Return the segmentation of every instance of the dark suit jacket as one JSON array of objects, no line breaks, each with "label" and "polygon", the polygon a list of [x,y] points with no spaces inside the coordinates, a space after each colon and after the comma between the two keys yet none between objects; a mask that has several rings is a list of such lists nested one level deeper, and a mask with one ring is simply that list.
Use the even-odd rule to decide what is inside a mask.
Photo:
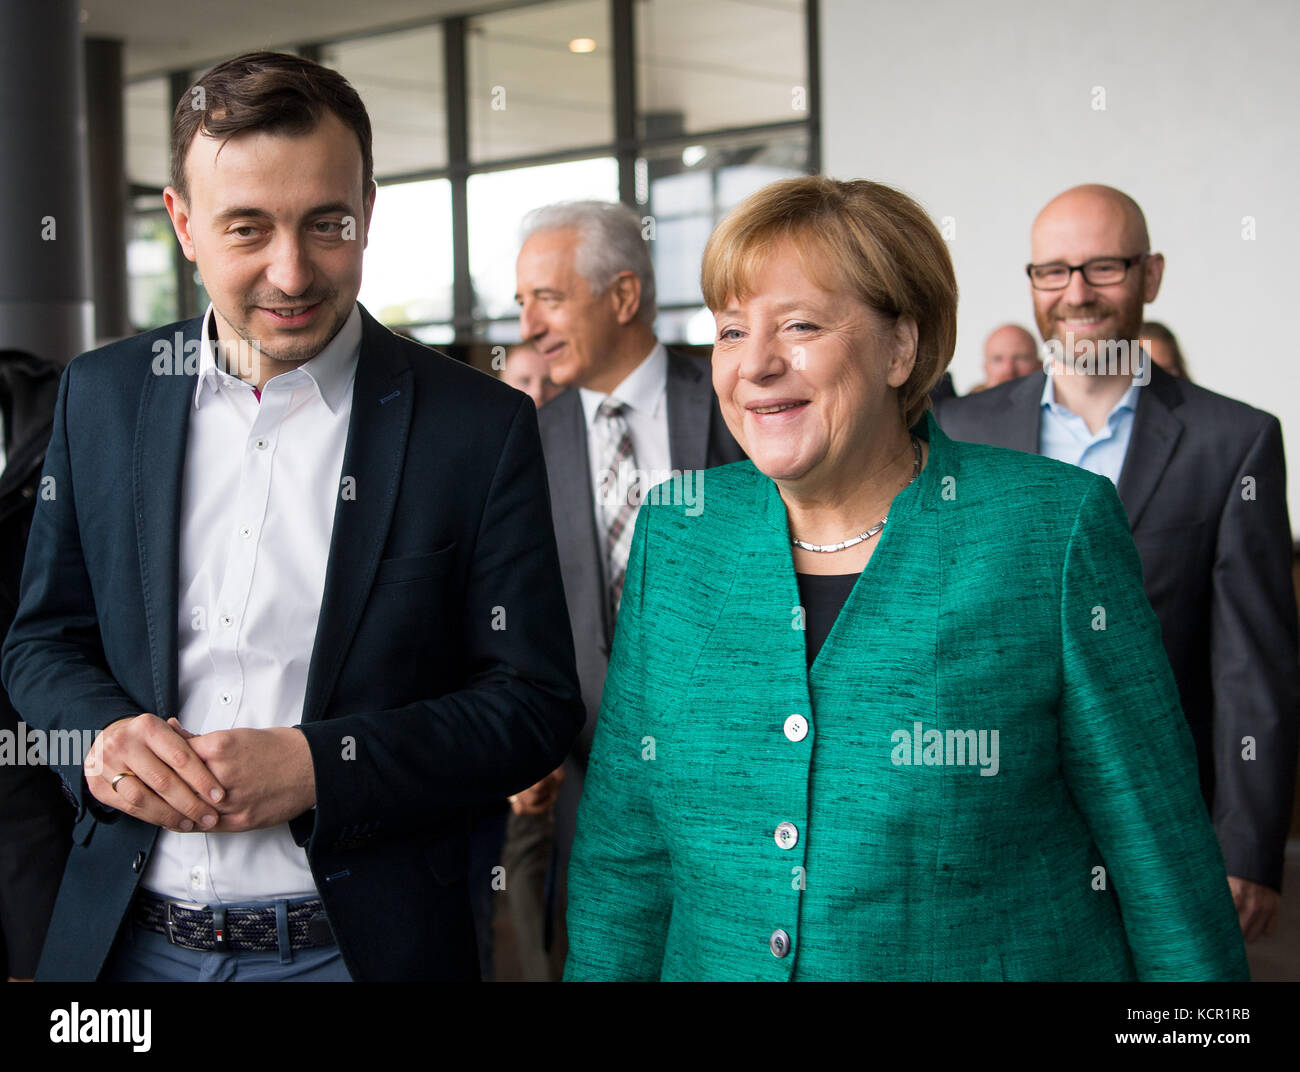
[{"label": "dark suit jacket", "polygon": [[[44,766],[0,764],[0,975],[27,978],[34,974],[69,847],[73,812],[60,790],[60,780]],[[0,406],[4,413],[6,459],[0,483],[0,638],[7,632],[18,606],[18,592],[29,527],[40,486],[39,482],[58,389],[59,368],[26,352],[0,350]],[[18,734],[18,716],[6,694],[0,689],[0,730]]]},{"label": "dark suit jacket", "polygon": [[[525,788],[555,766],[568,749],[582,717],[564,604],[533,406],[526,397],[466,366],[392,335],[363,311],[363,334],[330,554],[302,716],[315,770],[317,805],[289,825],[306,854],[347,968],[356,980],[477,977],[477,959],[466,886],[468,809]],[[17,707],[33,725],[94,731],[145,710],[164,718],[177,714],[178,544],[182,475],[195,372],[156,374],[155,345],[199,338],[198,319],[102,348],[72,362],[62,380],[45,470],[58,491],[35,512],[18,615],[4,649],[3,678]],[[94,979],[101,971],[140,879],[158,829],[97,804],[75,764],[59,771],[81,802],[71,851],[38,974],[49,979]]]},{"label": "dark suit jacket", "polygon": [[[606,595],[591,480],[587,428],[579,390],[571,388],[545,405],[538,413],[551,497],[551,505],[586,717],[585,725],[565,766],[566,779],[557,802],[556,835],[563,867],[572,843],[576,815],[605,680],[614,627]],[[744,454],[724,424],[713,390],[707,364],[668,349],[667,412],[671,466],[676,470],[700,470],[744,459]]]},{"label": "dark suit jacket", "polygon": [[[1291,578],[1291,534],[1287,512],[1284,452],[1279,422],[1268,414],[1175,377],[1153,365],[1151,381],[1141,392],[1118,488],[1142,562],[1146,594],[1161,622],[1164,643],[1196,746],[1202,787],[1231,875],[1279,888],[1295,785],[1300,669],[1297,665],[1297,613]],[[1038,453],[1044,373],[1037,373],[980,393],[939,403],[935,415],[948,436]]]}]

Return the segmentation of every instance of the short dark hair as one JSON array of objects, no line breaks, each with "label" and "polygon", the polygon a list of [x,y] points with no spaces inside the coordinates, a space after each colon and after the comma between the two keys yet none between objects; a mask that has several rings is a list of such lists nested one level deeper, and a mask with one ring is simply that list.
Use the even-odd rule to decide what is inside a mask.
[{"label": "short dark hair", "polygon": [[360,144],[363,169],[363,192],[369,190],[373,177],[372,131],[368,114],[355,89],[338,72],[302,57],[285,53],[262,51],[247,53],[216,66],[197,80],[177,103],[172,119],[171,146],[171,185],[188,200],[185,165],[190,145],[199,132],[225,141],[248,130],[299,136],[313,131],[325,113],[330,111],[355,132]]},{"label": "short dark hair", "polygon": [[1138,336],[1143,340],[1154,340],[1163,341],[1169,348],[1174,362],[1173,374],[1191,380],[1187,372],[1186,363],[1176,336],[1164,323],[1156,321],[1143,321]]}]

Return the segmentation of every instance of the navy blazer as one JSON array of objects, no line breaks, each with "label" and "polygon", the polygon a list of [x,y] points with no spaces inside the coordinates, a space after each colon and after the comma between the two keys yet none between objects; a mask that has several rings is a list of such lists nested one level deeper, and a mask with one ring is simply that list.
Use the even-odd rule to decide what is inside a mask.
[{"label": "navy blazer", "polygon": [[[558,764],[584,723],[534,407],[524,395],[462,364],[390,333],[362,309],[363,333],[325,585],[301,720],[314,763],[317,804],[289,824],[308,860],[347,969],[356,980],[477,977],[477,958],[466,887],[470,809],[530,786]],[[16,707],[31,725],[92,732],[146,710],[164,719],[177,714],[178,550],[182,476],[197,365],[161,360],[179,345],[196,353],[201,323],[197,318],[102,348],[74,360],[63,374],[15,622],[3,650],[3,680]],[[80,802],[73,845],[38,971],[40,979],[90,980],[100,975],[140,880],[158,828],[102,807],[87,791],[79,764],[58,769]]]}]

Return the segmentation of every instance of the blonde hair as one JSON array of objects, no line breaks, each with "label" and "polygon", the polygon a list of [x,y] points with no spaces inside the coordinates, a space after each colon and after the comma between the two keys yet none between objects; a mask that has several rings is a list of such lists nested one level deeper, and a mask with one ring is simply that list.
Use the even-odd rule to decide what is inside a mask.
[{"label": "blonde hair", "polygon": [[869,307],[889,317],[911,317],[919,328],[914,369],[899,391],[900,408],[906,427],[914,426],[929,406],[929,394],[951,361],[956,341],[957,284],[947,245],[924,210],[912,198],[888,186],[864,180],[843,182],[818,175],[778,181],[756,192],[731,211],[716,227],[704,251],[701,282],[705,303],[715,312],[751,293],[753,282],[773,247],[787,240],[793,243],[818,285],[828,290],[847,288]]}]

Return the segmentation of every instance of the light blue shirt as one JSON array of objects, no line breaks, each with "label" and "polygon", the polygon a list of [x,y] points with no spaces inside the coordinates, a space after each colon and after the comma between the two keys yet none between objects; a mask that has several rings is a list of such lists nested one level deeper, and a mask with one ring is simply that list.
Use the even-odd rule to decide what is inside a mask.
[{"label": "light blue shirt", "polygon": [[1110,479],[1117,486],[1130,440],[1141,385],[1149,380],[1144,355],[1129,388],[1108,415],[1104,424],[1095,435],[1091,433],[1084,419],[1055,400],[1054,375],[1047,374],[1041,399],[1040,454],[1081,467]]}]

